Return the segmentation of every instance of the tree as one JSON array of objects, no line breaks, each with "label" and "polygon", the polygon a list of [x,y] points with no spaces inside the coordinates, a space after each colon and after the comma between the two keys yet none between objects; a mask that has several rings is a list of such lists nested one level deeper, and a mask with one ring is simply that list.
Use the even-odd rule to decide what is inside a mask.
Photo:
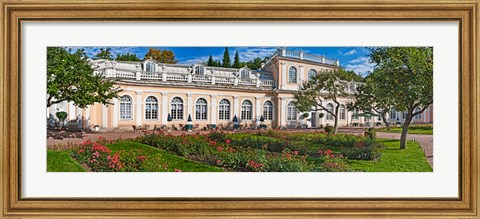
[{"label": "tree", "polygon": [[47,47],[47,108],[57,103],[60,103],[64,101],[73,101],[75,105],[84,108],[87,106],[95,103],[110,104],[109,100],[117,97],[117,94],[122,90],[113,87],[113,81],[104,80],[101,75],[95,75],[92,68],[88,63],[84,50],[80,49],[76,53],[72,54],[60,47]]},{"label": "tree", "polygon": [[[407,111],[407,116],[402,127],[402,133],[400,139],[400,149],[405,149],[406,145],[406,140],[409,126],[414,116],[420,114],[433,103],[433,47],[390,47],[388,48],[374,48],[370,49],[370,56],[371,62],[375,64],[375,69],[378,69],[378,74],[374,79],[375,86],[387,97],[393,100],[395,109],[401,111]],[[415,110],[420,107],[420,110]]]},{"label": "tree", "polygon": [[215,66],[216,67],[222,67],[220,60],[217,60]]},{"label": "tree", "polygon": [[[344,69],[338,69],[331,71],[325,71],[315,75],[308,81],[305,81],[300,88],[294,95],[295,100],[295,105],[298,110],[302,112],[317,111],[324,111],[334,117],[334,133],[338,132],[338,117],[340,105],[339,99],[348,95],[345,91],[345,84],[340,81],[340,77],[343,73]],[[323,101],[333,101],[335,104],[333,111],[327,108]]]},{"label": "tree", "polygon": [[386,115],[394,104],[394,100],[385,95],[385,91],[378,88],[376,82],[378,77],[381,77],[381,72],[379,72],[379,69],[375,69],[373,73],[366,77],[363,84],[359,84],[356,90],[355,97],[355,102],[347,104],[350,111],[355,109],[361,111],[374,111],[379,114],[383,122],[386,126],[387,130],[390,130],[390,126],[386,118]]},{"label": "tree", "polygon": [[216,64],[213,59],[212,55],[210,54],[209,58],[207,62],[207,66],[210,66],[215,67],[216,65]]},{"label": "tree", "polygon": [[223,55],[222,65],[220,66],[227,68],[233,67],[231,65],[230,55],[229,54],[228,47],[226,47]]},{"label": "tree", "polygon": [[233,66],[233,68],[240,68],[242,67],[240,61],[238,51],[238,49],[235,54]]},{"label": "tree", "polygon": [[149,48],[149,50],[145,55],[143,60],[150,59],[150,58],[156,61],[162,63],[171,64],[175,64],[179,61],[175,60],[175,54],[170,50],[160,50],[162,49]]},{"label": "tree", "polygon": [[97,55],[96,53],[95,59],[103,59],[112,60],[113,58],[112,53],[111,55],[111,50],[110,48],[106,48],[105,50],[102,48],[101,48],[99,53]]},{"label": "tree", "polygon": [[128,52],[125,54],[118,54],[116,58],[117,61],[140,61],[142,60],[135,55],[137,54],[131,54]]}]

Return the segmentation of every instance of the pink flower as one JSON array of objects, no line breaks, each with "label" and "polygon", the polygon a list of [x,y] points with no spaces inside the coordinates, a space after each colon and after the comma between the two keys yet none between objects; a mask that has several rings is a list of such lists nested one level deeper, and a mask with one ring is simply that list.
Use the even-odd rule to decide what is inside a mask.
[{"label": "pink flower", "polygon": [[292,152],[296,155],[298,155],[299,152],[296,150]]},{"label": "pink flower", "polygon": [[325,155],[329,155],[333,152],[329,149],[328,149],[324,152]]},{"label": "pink flower", "polygon": [[183,172],[179,169],[174,169],[174,172]]},{"label": "pink flower", "polygon": [[223,148],[220,146],[218,146],[217,149],[217,151],[223,151]]},{"label": "pink flower", "polygon": [[343,158],[344,157],[343,154],[339,154],[339,158]]},{"label": "pink flower", "polygon": [[228,138],[226,141],[226,144],[230,144],[231,142]]}]

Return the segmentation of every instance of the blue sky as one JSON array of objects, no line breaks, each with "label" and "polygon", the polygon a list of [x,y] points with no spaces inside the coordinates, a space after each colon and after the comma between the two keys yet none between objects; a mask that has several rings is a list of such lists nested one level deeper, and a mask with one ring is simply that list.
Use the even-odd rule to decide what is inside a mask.
[{"label": "blue sky", "polygon": [[[369,62],[367,57],[368,51],[366,47],[286,47],[290,50],[302,50],[306,53],[312,54],[323,55],[332,59],[339,59],[340,65],[346,69],[355,71],[358,74],[365,75],[368,71],[372,71],[373,65]],[[225,47],[153,47],[155,48],[172,50],[180,64],[192,64],[207,60],[210,54],[213,56],[214,60],[221,60],[222,58]],[[238,51],[241,61],[249,61],[257,57],[262,57],[269,56],[276,51],[276,47],[229,47],[229,51],[231,56],[232,62],[236,50]],[[123,54],[128,52],[136,54],[139,58],[143,58],[150,47],[109,47],[114,57],[118,54]],[[67,47],[72,49],[73,53],[77,48],[83,48],[86,50],[88,57],[94,57],[100,50],[100,48],[107,48],[105,47]]]}]

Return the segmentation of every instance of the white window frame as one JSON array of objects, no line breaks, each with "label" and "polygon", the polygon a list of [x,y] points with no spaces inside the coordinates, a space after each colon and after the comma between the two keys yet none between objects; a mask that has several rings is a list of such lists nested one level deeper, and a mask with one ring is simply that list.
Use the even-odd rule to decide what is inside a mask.
[{"label": "white window frame", "polygon": [[[120,99],[119,114],[120,120],[132,120],[133,118],[133,98],[128,95],[123,95]],[[128,98],[128,100],[125,99]]]},{"label": "white window frame", "polygon": [[249,100],[243,100],[241,106],[241,120],[252,120],[253,116],[253,111],[252,113],[253,106],[252,102]]},{"label": "white window frame", "polygon": [[273,103],[270,101],[265,101],[263,105],[263,110],[262,114],[265,120],[267,120],[272,121],[273,119]]},{"label": "white window frame", "polygon": [[208,120],[208,103],[206,99],[204,98],[198,98],[195,103],[195,120]]},{"label": "white window frame", "polygon": [[[334,105],[332,103],[328,103],[326,106],[327,110],[328,110],[333,113],[334,113]],[[326,120],[334,120],[334,116],[328,112],[326,112]],[[330,107],[331,105],[331,109]]]},{"label": "white window frame", "polygon": [[[145,120],[158,120],[158,108],[159,110],[158,104],[159,104],[158,100],[159,99],[154,96],[148,96],[145,101]],[[150,112],[148,111],[150,108]],[[151,100],[154,99],[154,101]]]},{"label": "white window frame", "polygon": [[345,105],[341,104],[339,110],[340,111],[339,114],[340,114],[339,116],[341,120],[345,120],[346,118],[346,109]]},{"label": "white window frame", "polygon": [[[297,78],[298,70],[295,68],[297,67],[291,66],[288,71],[288,83],[297,83]],[[293,70],[295,71],[292,71]]]},{"label": "white window frame", "polygon": [[297,110],[293,101],[292,101],[287,104],[287,116],[286,120],[289,121],[296,121],[297,119]]},{"label": "white window frame", "polygon": [[318,73],[317,72],[315,69],[309,69],[307,73],[307,80],[309,80],[314,76]]},{"label": "white window frame", "polygon": [[[172,120],[183,120],[184,118],[183,113],[184,115],[184,102],[182,98],[180,97],[173,97],[170,103],[170,114],[172,118]],[[180,100],[180,102],[173,102],[177,100]]]},{"label": "white window frame", "polygon": [[219,103],[218,116],[220,121],[221,120],[230,120],[230,109],[231,105],[229,100],[227,99],[221,99]]}]

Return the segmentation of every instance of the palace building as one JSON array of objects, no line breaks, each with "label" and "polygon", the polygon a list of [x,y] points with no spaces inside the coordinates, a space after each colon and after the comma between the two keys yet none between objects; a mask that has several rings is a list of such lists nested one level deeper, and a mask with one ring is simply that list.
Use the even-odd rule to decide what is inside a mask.
[{"label": "palace building", "polygon": [[[47,109],[50,124],[55,120],[55,112],[66,111],[70,122],[91,129],[95,127],[105,130],[132,129],[132,126],[150,125],[150,128],[164,126],[180,128],[186,124],[189,117],[196,128],[211,126],[218,127],[232,127],[235,115],[240,125],[244,127],[257,126],[262,115],[266,125],[271,128],[316,128],[335,123],[332,116],[324,112],[300,112],[295,108],[293,95],[300,85],[313,74],[321,73],[340,68],[340,62],[320,55],[308,54],[301,51],[292,51],[280,47],[260,69],[211,67],[198,64],[190,65],[158,63],[152,59],[139,62],[132,62],[108,60],[91,60],[90,62],[96,73],[115,81],[115,85],[122,89],[118,99],[113,99],[111,105],[94,104],[84,109],[76,107],[73,102],[65,102],[54,105]],[[354,100],[354,93],[359,82],[351,81],[341,81],[350,96],[340,100],[339,127],[350,126],[367,122],[373,123],[382,122],[377,116],[370,118],[358,116],[359,112],[348,111],[346,104]],[[431,123],[433,119],[433,107],[430,107],[421,114],[415,117],[412,123]],[[390,122],[403,122],[404,113],[392,110],[388,116]],[[324,101],[325,107],[333,110],[334,102]]]}]

